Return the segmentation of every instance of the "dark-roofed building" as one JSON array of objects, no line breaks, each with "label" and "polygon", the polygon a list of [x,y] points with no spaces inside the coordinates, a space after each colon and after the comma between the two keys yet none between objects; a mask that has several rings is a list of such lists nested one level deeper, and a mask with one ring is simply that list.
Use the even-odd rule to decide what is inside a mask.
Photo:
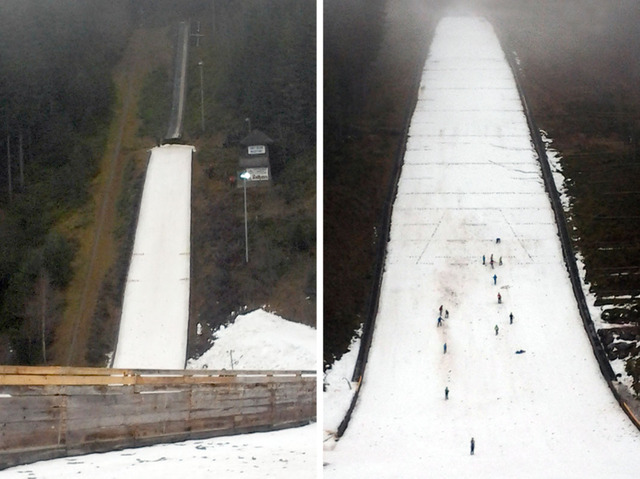
[{"label": "dark-roofed building", "polygon": [[[240,142],[243,148],[239,160],[239,176],[244,172],[248,172],[247,186],[271,185],[271,174],[269,156],[269,145],[273,143],[273,140],[260,130],[253,130],[245,137]],[[238,186],[242,186],[242,182],[238,182]]]}]

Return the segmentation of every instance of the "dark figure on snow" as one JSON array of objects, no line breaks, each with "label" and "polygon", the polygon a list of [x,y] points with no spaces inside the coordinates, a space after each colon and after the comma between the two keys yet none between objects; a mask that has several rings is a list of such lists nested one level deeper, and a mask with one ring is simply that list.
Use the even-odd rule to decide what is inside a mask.
[{"label": "dark figure on snow", "polygon": [[499,292],[497,296],[498,301],[499,305],[501,302],[501,295]]},{"label": "dark figure on snow", "polygon": [[485,255],[483,255],[482,258],[482,264],[485,265],[486,265]]},{"label": "dark figure on snow", "polygon": [[497,275],[493,274],[495,275],[493,275],[494,285],[496,285],[497,279]]},{"label": "dark figure on snow", "polygon": [[501,243],[501,239],[499,238],[500,237],[496,238],[496,244],[500,244]]},{"label": "dark figure on snow", "polygon": [[511,312],[509,316],[510,320],[510,324],[513,324],[513,315]]},{"label": "dark figure on snow", "polygon": [[492,269],[494,268],[494,261],[492,257],[490,260],[490,264]]},{"label": "dark figure on snow", "polygon": [[445,400],[448,400],[449,391],[448,387],[445,387]]},{"label": "dark figure on snow", "polygon": [[439,310],[440,315],[442,315],[443,309],[443,305],[440,305]]},{"label": "dark figure on snow", "polygon": [[499,332],[499,328],[498,325],[495,325],[495,335],[497,336]]},{"label": "dark figure on snow", "polygon": [[445,319],[449,317],[449,313],[448,310],[445,310]]},{"label": "dark figure on snow", "polygon": [[447,345],[448,344],[444,343],[443,348],[443,354],[446,354],[447,350]]},{"label": "dark figure on snow", "polygon": [[503,265],[502,257],[500,255],[499,260],[499,264],[500,266]]},{"label": "dark figure on snow", "polygon": [[437,324],[438,327],[442,326],[442,317],[438,317]]},{"label": "dark figure on snow", "polygon": [[470,454],[473,455],[474,455],[475,445],[475,441],[473,437],[472,436],[470,443]]}]

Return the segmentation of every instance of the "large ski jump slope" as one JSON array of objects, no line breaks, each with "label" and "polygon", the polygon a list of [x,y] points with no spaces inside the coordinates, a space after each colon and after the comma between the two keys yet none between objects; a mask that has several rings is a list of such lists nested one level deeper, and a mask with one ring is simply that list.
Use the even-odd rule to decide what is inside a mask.
[{"label": "large ski jump slope", "polygon": [[[640,478],[640,434],[618,406],[601,375],[581,322],[562,256],[556,228],[514,79],[491,25],[481,18],[443,18],[437,29],[424,70],[393,213],[390,240],[374,337],[359,400],[346,433],[325,456],[325,477],[430,478]],[[436,327],[440,304],[450,312],[442,327]],[[475,456],[470,456],[470,438],[476,438]],[[450,388],[449,399],[445,400],[444,387]],[[493,253],[495,270],[488,264]]]},{"label": "large ski jump slope", "polygon": [[190,282],[190,242],[191,166],[193,146],[166,145],[152,149],[148,166],[141,203],[132,256],[125,291],[118,341],[113,366],[117,368],[184,369],[186,360]]}]

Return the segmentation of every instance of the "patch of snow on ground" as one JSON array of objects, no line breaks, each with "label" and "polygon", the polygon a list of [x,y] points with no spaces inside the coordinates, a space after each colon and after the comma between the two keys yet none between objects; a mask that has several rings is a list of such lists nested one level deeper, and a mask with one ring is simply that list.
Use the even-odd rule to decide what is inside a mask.
[{"label": "patch of snow on ground", "polygon": [[214,478],[273,479],[310,479],[316,477],[317,457],[316,424],[272,432],[218,437],[209,439],[195,440],[112,452],[71,457],[33,463],[0,471],[0,478],[57,479],[75,477],[91,477],[91,479],[170,478],[209,479]]},{"label": "patch of snow on ground", "polygon": [[324,406],[323,417],[323,423],[325,439],[330,439],[336,432],[346,412],[349,407],[354,394],[358,386],[358,382],[352,382],[351,380],[358,355],[360,347],[360,332],[352,340],[349,350],[324,373],[324,385],[323,402]]},{"label": "patch of snow on ground", "polygon": [[[590,291],[590,286],[586,281],[586,268],[581,252],[575,252],[576,262],[581,279],[580,283],[589,311],[591,319],[596,329],[608,329],[621,326],[620,324],[613,324],[602,320],[602,313],[614,306],[605,304],[601,306],[596,305],[597,296]],[[566,218],[571,218],[571,207],[572,199],[569,195],[566,186],[566,180],[562,172],[561,157],[560,153],[551,148],[552,139],[548,137],[547,132],[541,131],[546,151],[553,174],[555,184],[558,190],[565,215]],[[627,387],[630,393],[635,394],[632,387],[633,383],[633,377],[628,374],[625,368],[626,360],[617,359],[610,362],[613,370],[616,374],[620,383]]]},{"label": "patch of snow on ground", "polygon": [[[286,320],[272,313],[259,309],[237,317],[232,325],[220,328],[215,334],[216,338],[211,348],[197,359],[190,359],[187,363],[187,369],[295,370],[317,370],[317,337],[316,330],[308,326]],[[233,366],[230,362],[233,357]]]},{"label": "patch of snow on ground", "polygon": [[627,374],[626,369],[626,361],[622,359],[617,359],[610,361],[610,363],[614,372],[618,377],[618,381],[628,388],[631,393],[634,393],[633,388],[633,378]]},{"label": "patch of snow on ground", "polygon": [[551,147],[553,140],[549,137],[547,133],[541,130],[541,136],[544,143],[546,152],[556,187],[558,191],[565,215],[570,213],[570,207],[571,199],[567,192],[565,184],[567,180],[564,176],[561,161],[562,157],[560,153]]}]

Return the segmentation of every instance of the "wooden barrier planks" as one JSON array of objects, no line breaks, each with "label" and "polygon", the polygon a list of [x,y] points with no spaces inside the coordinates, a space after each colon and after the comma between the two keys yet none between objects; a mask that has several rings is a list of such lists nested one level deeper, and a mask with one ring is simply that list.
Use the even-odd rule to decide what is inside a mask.
[{"label": "wooden barrier planks", "polygon": [[49,366],[41,367],[16,366],[0,366],[0,385],[135,385],[150,384],[157,385],[240,382],[247,383],[265,382],[270,383],[274,381],[293,382],[304,376],[315,377],[315,373],[311,371],[261,371],[253,370],[249,371],[203,370],[142,370],[99,368],[84,368]]},{"label": "wooden barrier planks", "polygon": [[117,449],[163,442],[267,430],[299,425],[316,419],[316,376],[308,371],[184,371],[143,371],[85,368],[62,368],[56,367],[32,368],[0,366],[0,469],[38,459]]}]

